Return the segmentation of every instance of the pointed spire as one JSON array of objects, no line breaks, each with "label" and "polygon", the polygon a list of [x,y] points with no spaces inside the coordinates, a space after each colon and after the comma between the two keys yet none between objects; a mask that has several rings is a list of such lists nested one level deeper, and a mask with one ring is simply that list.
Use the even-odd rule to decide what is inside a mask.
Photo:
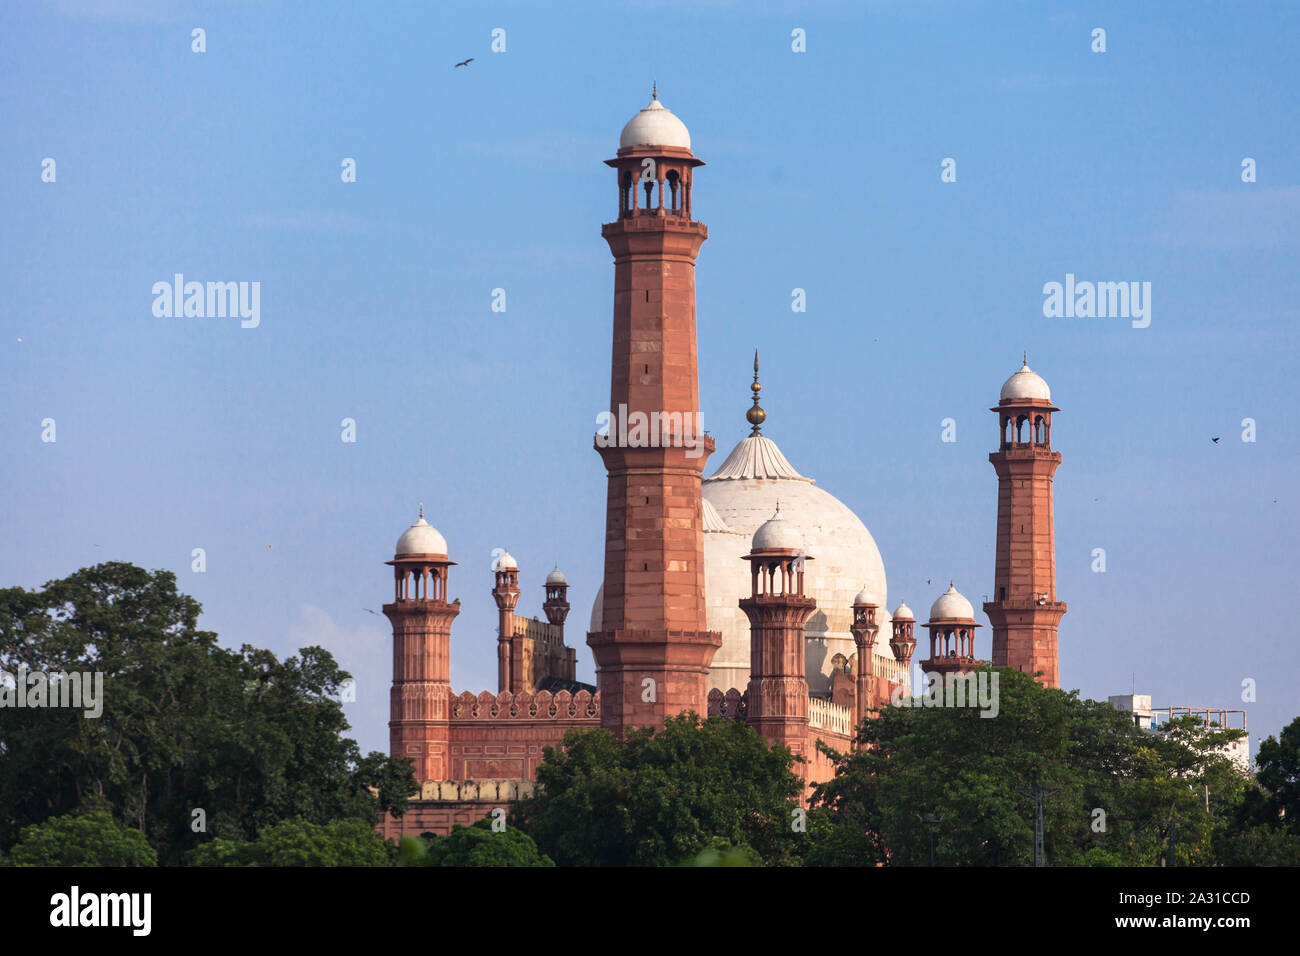
[{"label": "pointed spire", "polygon": [[652,86],[652,100],[657,100],[657,79],[654,79]]},{"label": "pointed spire", "polygon": [[419,504],[419,512],[418,516],[419,520],[423,520],[424,518],[423,504],[421,501]]},{"label": "pointed spire", "polygon": [[753,407],[747,412],[746,417],[752,426],[751,435],[758,436],[761,432],[761,425],[765,420],[766,414],[759,404],[760,400],[759,395],[762,389],[758,374],[759,368],[758,351],[756,348],[754,360],[754,379],[751,385]]}]

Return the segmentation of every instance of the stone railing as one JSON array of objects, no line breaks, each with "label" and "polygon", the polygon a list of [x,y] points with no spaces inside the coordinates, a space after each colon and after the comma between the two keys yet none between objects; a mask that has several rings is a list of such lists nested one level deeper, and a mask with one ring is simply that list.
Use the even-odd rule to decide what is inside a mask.
[{"label": "stone railing", "polygon": [[724,693],[716,688],[709,692],[707,700],[707,708],[708,716],[722,716],[744,721],[747,713],[747,692],[743,693],[737,689],[733,688]]},{"label": "stone railing", "polygon": [[905,696],[910,696],[911,691],[910,684],[910,667],[903,662],[891,657],[886,657],[876,654],[873,661],[875,675],[887,678],[892,683],[903,685],[903,692]]},{"label": "stone railing", "polygon": [[420,794],[412,799],[423,801],[458,802],[493,802],[519,799],[531,795],[535,784],[531,781],[495,780],[469,781],[425,781],[421,786]]},{"label": "stone railing", "polygon": [[452,698],[450,718],[454,720],[476,719],[489,720],[535,720],[594,719],[600,716],[600,692],[593,693],[583,690],[573,694],[564,689],[553,694],[548,691],[514,694],[506,690],[496,694],[485,691],[477,695],[467,691]]},{"label": "stone railing", "polygon": [[849,736],[852,730],[852,709],[821,698],[809,697],[809,727]]}]

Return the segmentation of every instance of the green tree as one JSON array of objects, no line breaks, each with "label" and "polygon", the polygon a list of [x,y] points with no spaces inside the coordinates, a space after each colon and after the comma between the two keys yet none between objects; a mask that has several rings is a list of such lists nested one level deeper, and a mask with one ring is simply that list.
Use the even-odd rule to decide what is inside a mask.
[{"label": "green tree", "polygon": [[26,827],[10,853],[9,864],[13,866],[77,866],[150,867],[158,865],[157,854],[142,834],[118,823],[107,810],[98,809],[54,817],[43,823]]},{"label": "green tree", "polygon": [[1026,674],[998,668],[998,715],[985,718],[977,708],[887,706],[858,730],[860,748],[844,755],[823,747],[838,765],[836,777],[816,788],[814,804],[830,813],[831,828],[821,832],[808,862],[829,865],[927,865],[932,837],[937,865],[1031,865],[1033,861],[1033,799],[1021,790],[1056,790],[1043,800],[1047,862],[1060,865],[1155,865],[1167,850],[1170,821],[1177,825],[1178,864],[1211,863],[1213,828],[1239,797],[1245,781],[1216,749],[1241,732],[1202,728],[1186,717],[1174,723],[1164,735],[1136,729],[1129,716],[1106,703],[1080,699],[1076,693],[1044,688]]},{"label": "green tree", "polygon": [[399,860],[401,865],[412,866],[455,867],[553,867],[555,862],[541,853],[533,839],[516,827],[509,826],[494,832],[490,818],[484,818],[469,826],[456,825],[448,835],[427,839],[412,836],[403,839]]},{"label": "green tree", "polygon": [[803,784],[791,769],[794,758],[786,748],[770,748],[762,737],[735,720],[716,717],[705,720],[690,712],[670,718],[662,729],[639,728],[628,733],[622,743],[606,730],[570,731],[559,748],[546,748],[533,795],[517,803],[510,821],[532,837],[542,851],[561,865],[622,866],[658,866],[675,864],[722,844],[754,852],[768,864],[797,863],[807,844],[806,834],[794,831],[791,817]]},{"label": "green tree", "polygon": [[321,826],[301,818],[279,821],[265,828],[254,842],[214,840],[188,853],[187,863],[192,866],[350,867],[361,866],[389,866],[390,858],[384,842],[374,830],[364,822],[352,820],[337,820]]},{"label": "green tree", "polygon": [[1226,866],[1300,866],[1300,717],[1296,717],[1276,738],[1271,736],[1261,742],[1257,756],[1255,780],[1246,788],[1233,819],[1219,826],[1214,835],[1216,858]]},{"label": "green tree", "polygon": [[218,646],[216,634],[198,629],[199,603],[177,591],[174,574],[116,562],[87,568],[38,590],[0,589],[0,671],[95,672],[103,675],[103,713],[98,719],[70,709],[0,708],[0,848],[12,845],[23,827],[75,810],[91,798],[102,800],[114,816],[146,835],[164,864],[178,863],[186,851],[214,837],[244,843],[277,821],[298,816],[318,824],[346,818],[370,824],[380,810],[404,811],[407,797],[417,791],[410,763],[377,753],[362,756],[355,742],[343,735],[348,727],[339,698],[340,685],[348,676],[322,648],[307,648],[287,660],[246,645],[237,651]]}]

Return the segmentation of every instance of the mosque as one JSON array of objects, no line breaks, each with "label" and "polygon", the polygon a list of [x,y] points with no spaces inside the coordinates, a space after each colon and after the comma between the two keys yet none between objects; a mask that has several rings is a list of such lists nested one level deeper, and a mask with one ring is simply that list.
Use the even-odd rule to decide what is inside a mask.
[{"label": "mosque", "polygon": [[[608,431],[592,441],[608,475],[604,578],[591,611],[586,641],[596,661],[597,685],[576,681],[576,650],[565,641],[569,583],[557,567],[543,580],[545,621],[517,615],[521,569],[507,552],[494,563],[492,595],[498,610],[498,688],[494,691],[453,693],[450,683],[451,627],[461,607],[447,600],[452,548],[423,515],[400,536],[394,552],[394,600],[383,607],[394,633],[390,754],[411,759],[422,790],[402,818],[387,818],[379,827],[384,836],[436,832],[475,821],[530,790],[544,747],[557,745],[569,730],[602,727],[618,735],[687,710],[738,719],[803,759],[796,767],[809,786],[834,772],[815,744],[818,739],[841,751],[851,748],[854,728],[897,690],[909,694],[916,616],[903,602],[890,611],[883,557],[861,518],[793,465],[763,430],[758,358],[755,353],[749,432],[706,477],[714,439],[689,433],[699,413],[694,262],[709,230],[693,216],[693,173],[705,164],[693,154],[688,127],[658,100],[656,90],[649,104],[624,125],[615,159],[618,217],[601,227],[615,263],[610,408],[640,413],[661,424],[650,440]],[[1067,606],[1056,598],[1052,482],[1061,455],[1051,449],[1051,390],[1026,362],[1003,385],[994,412],[1000,425],[996,450],[988,456],[999,479],[993,599],[982,606],[991,627],[991,663],[1031,673],[1047,686],[1058,687],[1057,629]],[[975,611],[952,584],[929,608],[929,655],[918,662],[924,672],[962,672],[978,666]]]}]

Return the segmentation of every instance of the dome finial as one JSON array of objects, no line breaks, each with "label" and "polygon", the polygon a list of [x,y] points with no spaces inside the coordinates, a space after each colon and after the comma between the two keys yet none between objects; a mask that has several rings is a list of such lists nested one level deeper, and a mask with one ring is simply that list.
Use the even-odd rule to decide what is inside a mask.
[{"label": "dome finial", "polygon": [[423,504],[421,501],[419,504],[419,511],[418,518],[422,520],[424,517]]},{"label": "dome finial", "polygon": [[758,377],[759,365],[758,352],[756,348],[754,362],[754,379],[751,385],[753,407],[747,412],[746,417],[752,426],[751,435],[756,436],[761,433],[761,426],[766,417],[766,413],[759,405],[759,394],[762,388]]},{"label": "dome finial", "polygon": [[1027,367],[1027,349],[1022,352],[1023,359],[1022,357],[1022,363],[1023,367]]},{"label": "dome finial", "polygon": [[652,100],[657,100],[657,79],[652,81]]}]

